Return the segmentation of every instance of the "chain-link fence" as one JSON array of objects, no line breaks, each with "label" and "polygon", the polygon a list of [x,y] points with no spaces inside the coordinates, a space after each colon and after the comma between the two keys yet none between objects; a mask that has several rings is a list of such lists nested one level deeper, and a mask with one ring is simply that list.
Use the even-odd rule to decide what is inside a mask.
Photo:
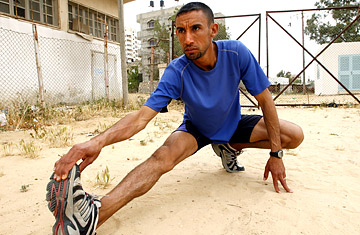
[{"label": "chain-link fence", "polygon": [[[31,33],[31,29],[23,30],[20,32],[13,30],[0,27],[0,104],[2,109],[14,102],[20,102],[25,100],[31,104],[36,104],[41,96],[41,83],[38,82],[42,80],[43,87],[44,101],[49,104],[57,103],[76,103],[104,98],[115,99],[120,99],[122,87],[120,68],[120,50],[118,45],[112,44],[107,44],[107,47],[104,46],[104,42],[96,40],[87,40],[79,36],[42,28],[38,34],[38,40],[34,37],[37,33]],[[107,49],[107,61],[105,58],[105,47]],[[26,27],[35,27],[28,23]],[[53,34],[58,37],[48,37]],[[39,51],[36,50],[36,45],[38,45]],[[35,59],[38,55],[38,61]],[[47,30],[50,32],[43,33]]]},{"label": "chain-link fence", "polygon": [[[225,39],[240,40],[245,44],[257,59],[272,84],[269,89],[273,95],[276,105],[323,105],[360,104],[360,42],[359,7],[339,7],[341,8],[310,9],[287,11],[276,11],[266,12],[266,25],[262,19],[261,14],[215,17],[220,27],[218,35],[214,40]],[[241,97],[240,103],[244,106],[257,106],[256,100],[247,93],[245,87],[240,85]],[[175,43],[177,40],[174,34]]]},{"label": "chain-link fence", "polygon": [[267,32],[266,36],[267,48],[267,57],[266,72],[273,85],[270,87],[277,105],[317,105],[360,104],[360,47],[359,14],[358,7],[339,7],[337,8],[296,10],[290,11],[275,11],[267,12]]}]

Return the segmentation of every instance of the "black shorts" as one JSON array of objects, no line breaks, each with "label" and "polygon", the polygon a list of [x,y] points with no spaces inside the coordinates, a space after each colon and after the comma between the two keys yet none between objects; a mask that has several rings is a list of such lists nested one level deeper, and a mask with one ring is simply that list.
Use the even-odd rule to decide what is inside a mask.
[{"label": "black shorts", "polygon": [[[241,119],[238,124],[237,128],[235,132],[229,141],[229,143],[249,143],[250,141],[251,134],[255,126],[259,121],[262,117],[261,115],[241,115]],[[193,135],[197,142],[198,146],[198,150],[207,145],[212,143],[212,141],[199,132],[196,128],[191,122],[192,121],[187,120],[182,123],[175,131],[183,131]]]}]

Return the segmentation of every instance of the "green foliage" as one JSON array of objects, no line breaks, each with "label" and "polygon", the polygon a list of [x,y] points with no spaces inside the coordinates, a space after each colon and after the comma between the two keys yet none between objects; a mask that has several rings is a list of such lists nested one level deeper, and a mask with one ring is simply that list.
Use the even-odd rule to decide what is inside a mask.
[{"label": "green foliage", "polygon": [[96,184],[97,186],[101,186],[103,188],[107,188],[111,181],[110,176],[110,174],[108,166],[106,166],[106,167],[101,173],[97,173],[96,180]]},{"label": "green foliage", "polygon": [[[159,56],[158,61],[165,63],[167,62],[167,54],[170,50],[170,28],[164,24],[161,25],[158,20],[156,20],[154,26],[154,38],[158,44],[158,46],[156,49],[157,55]],[[219,24],[219,29],[218,34],[212,39],[215,40],[221,40],[230,39],[230,37],[229,28],[222,24]],[[174,58],[176,58],[182,55],[183,53],[181,46],[175,34],[174,36]],[[168,19],[173,19],[174,21],[176,12],[173,13],[175,14]]]},{"label": "green foliage", "polygon": [[290,73],[292,72],[287,71],[289,72],[284,72],[286,71],[282,70],[275,76],[280,77],[285,77],[290,79],[292,74]]},{"label": "green foliage", "polygon": [[139,74],[138,66],[134,66],[136,67],[132,67],[130,70],[129,69],[127,74],[128,76],[128,88],[129,92],[133,93],[138,91],[138,89],[139,85],[142,80],[141,74]]},{"label": "green foliage", "polygon": [[219,23],[219,29],[218,34],[212,39],[215,40],[221,40],[230,39],[230,35],[231,36],[229,32],[228,33],[229,29],[229,28],[224,25]]},{"label": "green foliage", "polygon": [[[344,9],[332,10],[331,13],[332,20],[330,22],[327,16],[323,16],[319,14],[313,14],[311,18],[307,20],[307,25],[305,29],[305,33],[310,36],[310,39],[314,40],[320,44],[330,43],[338,34],[353,21],[357,14],[358,9],[354,9]],[[360,24],[358,20],[340,36],[335,42],[349,42],[360,41]],[[359,5],[360,1],[358,0],[321,0],[315,3],[316,8],[330,8],[335,7],[354,6]]]},{"label": "green foliage", "polygon": [[19,149],[22,155],[23,155],[30,158],[35,158],[39,157],[40,148],[34,141],[26,142],[23,140],[21,140],[19,144]]},{"label": "green foliage", "polygon": [[29,184],[27,185],[22,185],[20,189],[20,192],[27,192],[30,185]]}]

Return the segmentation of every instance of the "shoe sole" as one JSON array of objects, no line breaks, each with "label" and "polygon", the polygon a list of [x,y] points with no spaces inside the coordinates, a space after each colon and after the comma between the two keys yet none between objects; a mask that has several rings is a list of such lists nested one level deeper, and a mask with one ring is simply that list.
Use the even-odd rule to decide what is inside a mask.
[{"label": "shoe sole", "polygon": [[222,150],[220,150],[220,148],[212,144],[212,147],[217,156],[219,156],[221,158],[222,164],[225,170],[230,173],[234,173],[242,171],[245,171],[245,167],[244,166],[240,166],[239,170],[233,170],[229,169],[228,165],[227,167],[226,159],[221,156],[223,156],[222,154]]},{"label": "shoe sole", "polygon": [[48,202],[48,207],[55,217],[56,221],[53,227],[53,234],[60,235],[69,235],[67,227],[69,226],[74,228],[72,223],[66,215],[66,209],[73,209],[71,208],[67,208],[68,204],[68,200],[73,201],[72,184],[73,186],[76,173],[78,166],[75,165],[70,171],[66,180],[56,181],[54,178],[54,173],[50,176],[50,181],[47,186],[47,190],[46,199]]}]

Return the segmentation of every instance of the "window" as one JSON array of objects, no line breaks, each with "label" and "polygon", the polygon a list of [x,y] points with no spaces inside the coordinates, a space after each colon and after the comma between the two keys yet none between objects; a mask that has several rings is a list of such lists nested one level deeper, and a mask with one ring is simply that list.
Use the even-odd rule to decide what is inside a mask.
[{"label": "window", "polygon": [[155,46],[156,46],[156,42],[155,39],[150,39],[149,41],[149,45],[150,47]]},{"label": "window", "polygon": [[0,0],[0,12],[14,16],[20,18],[22,18],[51,25],[58,25],[58,17],[57,0]]},{"label": "window", "polygon": [[155,21],[154,20],[150,20],[148,23],[148,27],[149,29],[153,29],[155,24]]},{"label": "window", "polygon": [[115,41],[119,42],[118,27],[119,23],[118,19],[112,17],[76,3],[69,1],[68,7],[69,17],[69,29],[75,31],[87,34],[92,35],[99,38],[104,38],[106,32],[105,27],[107,27],[107,36],[108,40]]},{"label": "window", "polygon": [[[354,55],[340,55],[338,59],[339,67],[338,72],[339,70],[339,79],[340,81],[347,89],[352,90],[360,90],[360,55],[352,54]],[[344,88],[343,87],[339,85],[339,90],[344,90]]]}]

